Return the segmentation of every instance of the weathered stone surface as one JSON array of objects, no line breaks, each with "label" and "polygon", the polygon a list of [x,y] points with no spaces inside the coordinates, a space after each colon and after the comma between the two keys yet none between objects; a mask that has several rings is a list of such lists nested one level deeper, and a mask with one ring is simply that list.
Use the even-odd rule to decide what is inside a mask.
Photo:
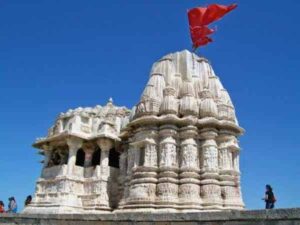
[{"label": "weathered stone surface", "polygon": [[239,158],[240,150],[238,138],[244,131],[238,124],[234,107],[229,96],[208,61],[188,51],[184,51],[168,54],[153,64],[148,82],[137,104],[132,110],[114,105],[111,98],[105,106],[78,108],[60,114],[46,137],[37,140],[34,144],[45,157],[41,176],[37,182],[35,195],[31,204],[25,208],[24,213],[46,213],[50,214],[73,213],[83,214],[100,213],[144,211],[161,212],[188,212],[204,210],[223,210],[244,209],[240,184]]},{"label": "weathered stone surface", "polygon": [[252,211],[232,211],[181,213],[140,213],[121,213],[99,214],[86,214],[82,215],[78,214],[53,214],[49,215],[43,214],[0,214],[0,225],[7,225],[68,225],[113,225],[118,224],[125,225],[129,224],[134,225],[146,225],[144,224],[159,225],[165,224],[174,225],[181,225],[185,224],[192,225],[196,224],[203,225],[282,225],[300,225],[300,208],[292,208],[290,209],[258,210]]}]

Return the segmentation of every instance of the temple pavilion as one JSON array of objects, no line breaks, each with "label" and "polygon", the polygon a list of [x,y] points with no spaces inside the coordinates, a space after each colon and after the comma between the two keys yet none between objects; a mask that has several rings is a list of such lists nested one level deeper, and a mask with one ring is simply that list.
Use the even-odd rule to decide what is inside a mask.
[{"label": "temple pavilion", "polygon": [[70,109],[59,115],[45,137],[37,139],[33,145],[44,156],[42,172],[37,182],[33,202],[25,208],[24,213],[106,213],[127,211],[186,211],[244,209],[241,191],[239,163],[240,149],[237,138],[245,132],[239,125],[235,114],[235,110],[228,93],[214,72],[208,60],[186,50],[166,55],[153,64],[148,81],[139,101],[131,110],[124,107],[115,106],[111,98],[105,106]]}]

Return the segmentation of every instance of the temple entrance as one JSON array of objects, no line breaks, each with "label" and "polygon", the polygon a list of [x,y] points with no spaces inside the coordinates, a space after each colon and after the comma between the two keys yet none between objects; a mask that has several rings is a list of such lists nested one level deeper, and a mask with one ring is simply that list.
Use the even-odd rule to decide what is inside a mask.
[{"label": "temple entrance", "polygon": [[119,168],[119,157],[120,153],[118,152],[117,152],[114,148],[110,150],[109,153],[109,165],[110,167]]},{"label": "temple entrance", "polygon": [[109,206],[113,209],[117,208],[119,199],[120,198],[119,193],[119,185],[118,181],[119,173],[119,152],[116,151],[115,148],[114,148],[109,151],[109,164],[110,176],[108,184],[109,190],[108,188],[109,202]]},{"label": "temple entrance", "polygon": [[85,155],[85,151],[84,153],[83,149],[79,149],[77,152],[76,157],[76,161],[75,165],[78,166],[84,167]]},{"label": "temple entrance", "polygon": [[100,165],[101,157],[101,151],[99,147],[97,147],[97,148],[94,152],[92,158],[92,166],[95,167],[98,165]]}]

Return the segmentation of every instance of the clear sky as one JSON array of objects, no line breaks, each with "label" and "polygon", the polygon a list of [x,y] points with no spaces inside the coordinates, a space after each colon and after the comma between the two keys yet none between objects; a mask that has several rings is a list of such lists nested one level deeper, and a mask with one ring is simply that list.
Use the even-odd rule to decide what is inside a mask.
[{"label": "clear sky", "polygon": [[[106,103],[109,97],[113,97],[115,104],[124,105],[130,108],[137,102],[147,81],[152,63],[167,53],[191,48],[191,42],[189,37],[186,12],[190,8],[211,3],[229,4],[233,1],[176,1],[170,0],[138,1],[85,1],[1,0],[0,5],[0,170],[0,199],[7,203],[8,196],[15,196],[21,207],[27,194],[33,194],[36,180],[39,176],[41,168],[40,157],[31,145],[37,137],[44,136],[58,114],[68,109],[83,106],[93,106]],[[300,180],[300,144],[299,139],[300,111],[299,70],[300,35],[299,22],[300,1],[296,0],[274,1],[240,0],[238,8],[216,23],[218,30],[213,37],[215,42],[199,52],[211,61],[213,68],[232,97],[240,124],[246,129],[246,133],[240,140],[241,148],[242,191],[247,208],[264,208],[262,199],[265,184],[270,183],[273,187],[278,200],[277,207],[293,207],[300,206],[299,190]]]}]

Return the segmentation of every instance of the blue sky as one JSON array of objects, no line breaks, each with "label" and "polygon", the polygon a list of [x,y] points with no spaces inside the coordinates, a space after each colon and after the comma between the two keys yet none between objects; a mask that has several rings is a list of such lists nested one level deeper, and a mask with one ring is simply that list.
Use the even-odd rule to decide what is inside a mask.
[{"label": "blue sky", "polygon": [[[6,202],[8,197],[14,195],[21,207],[26,196],[34,192],[35,182],[40,173],[41,166],[38,162],[42,159],[31,146],[36,137],[45,135],[55,118],[60,112],[80,106],[93,106],[99,104],[105,104],[111,95],[114,99],[115,104],[131,107],[137,102],[147,80],[152,63],[167,53],[191,48],[187,22],[186,9],[216,1],[110,1],[44,1],[2,0],[0,4],[0,137],[0,169],[1,173],[0,198]],[[277,207],[293,207],[300,206],[299,190],[300,180],[299,152],[300,148],[299,136],[300,114],[299,63],[300,39],[299,20],[300,1],[295,0],[277,1],[237,1],[239,7],[217,23],[218,31],[213,37],[214,42],[199,52],[210,60],[215,71],[232,97],[240,124],[246,129],[245,135],[240,139],[241,149],[242,190],[247,208],[264,208],[262,198],[266,182],[273,185],[278,200]],[[229,4],[233,2],[220,0],[216,3]]]}]

